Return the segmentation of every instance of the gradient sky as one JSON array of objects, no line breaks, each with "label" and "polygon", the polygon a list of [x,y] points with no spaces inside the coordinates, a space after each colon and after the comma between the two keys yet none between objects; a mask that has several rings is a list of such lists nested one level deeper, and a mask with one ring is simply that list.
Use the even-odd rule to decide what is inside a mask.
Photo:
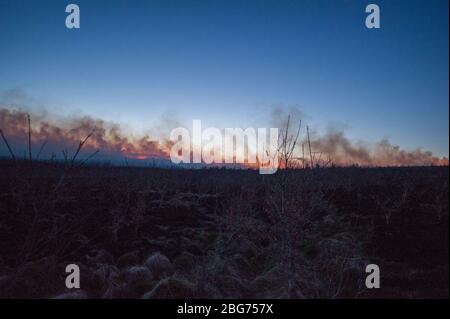
[{"label": "gradient sky", "polygon": [[[21,103],[63,114],[87,114],[126,124],[136,132],[145,130],[163,116],[173,117],[185,123],[197,118],[217,127],[262,126],[267,125],[274,104],[285,108],[298,107],[308,116],[308,123],[318,130],[324,130],[330,124],[345,128],[351,138],[375,142],[385,137],[407,149],[423,147],[439,156],[449,156],[449,97],[448,0],[412,1],[347,0],[269,1],[192,1],[99,1],[34,1],[0,0],[0,90],[3,101]],[[81,12],[81,30],[70,30],[65,27],[65,6],[70,3],[79,4]],[[375,3],[381,7],[381,30],[370,30],[365,27],[365,5]]]}]

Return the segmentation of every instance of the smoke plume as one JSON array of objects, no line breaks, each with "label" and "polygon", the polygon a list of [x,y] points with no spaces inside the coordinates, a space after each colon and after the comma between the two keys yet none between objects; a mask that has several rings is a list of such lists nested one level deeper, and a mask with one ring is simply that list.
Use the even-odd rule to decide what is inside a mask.
[{"label": "smoke plume", "polygon": [[[90,136],[82,150],[85,154],[99,150],[103,158],[117,159],[130,158],[134,159],[163,158],[168,158],[167,144],[147,135],[137,138],[127,137],[122,131],[119,124],[96,119],[86,116],[78,118],[63,119],[55,123],[48,120],[42,115],[31,114],[31,141],[35,155],[44,144],[41,159],[52,157],[61,158],[62,150],[75,150],[81,141]],[[28,142],[28,113],[19,110],[0,108],[0,128],[9,141],[9,143],[20,156]],[[1,145],[0,154],[5,155],[7,150]]]},{"label": "smoke plume", "polygon": [[[119,124],[85,116],[78,118],[64,118],[52,121],[45,115],[31,114],[31,142],[34,155],[40,154],[40,159],[47,159],[52,158],[63,159],[63,151],[74,152],[82,140],[89,136],[80,155],[85,157],[98,150],[100,160],[113,160],[134,159],[143,161],[149,159],[169,159],[170,149],[173,143],[168,140],[169,134],[165,131],[169,128],[168,119],[163,119],[162,127],[164,132],[154,132],[159,130],[157,126],[152,129],[152,136],[147,134],[139,137],[131,137],[124,133]],[[421,149],[411,150],[405,150],[398,146],[391,144],[386,138],[369,147],[366,143],[355,143],[348,139],[342,130],[331,129],[325,134],[321,135],[317,133],[311,134],[309,142],[305,133],[305,125],[303,124],[296,148],[294,158],[309,165],[313,161],[313,165],[334,164],[340,166],[356,165],[367,166],[407,166],[448,165],[448,158],[440,158],[427,151]],[[17,157],[26,156],[28,141],[28,113],[20,109],[6,108],[0,108],[0,128]],[[295,135],[299,123],[298,118],[304,115],[298,111],[290,120],[291,127],[289,133]],[[277,110],[274,118],[280,129],[285,129],[286,122],[282,112]],[[1,141],[0,156],[8,156],[8,150],[5,144]]]},{"label": "smoke plume", "polygon": [[347,138],[343,131],[331,130],[323,136],[315,137],[311,137],[311,147],[314,152],[315,158],[318,159],[318,156],[322,155],[321,160],[330,159],[331,162],[337,165],[348,165],[377,166],[418,166],[441,165],[448,165],[448,159],[435,156],[429,151],[425,151],[419,148],[414,150],[405,150],[398,146],[392,144],[385,138],[376,143],[372,147],[368,146],[363,143],[354,143]]}]

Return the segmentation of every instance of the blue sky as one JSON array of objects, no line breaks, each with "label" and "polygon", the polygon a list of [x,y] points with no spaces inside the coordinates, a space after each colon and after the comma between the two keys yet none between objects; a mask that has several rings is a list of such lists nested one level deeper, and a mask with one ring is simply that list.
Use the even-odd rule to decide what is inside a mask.
[{"label": "blue sky", "polygon": [[[191,0],[177,1],[34,1],[0,0],[0,92],[18,88],[29,96],[29,105],[44,105],[49,111],[65,114],[87,114],[125,124],[135,132],[146,130],[163,116],[173,117],[183,123],[191,123],[192,119],[201,119],[208,125],[223,127],[268,126],[273,105],[288,109],[298,107],[308,116],[307,121],[319,131],[330,125],[344,127],[351,138],[375,142],[385,137],[407,149],[422,147],[441,156],[449,156],[448,0],[416,1],[301,0],[293,1],[195,1]],[[381,29],[371,31],[365,27],[365,5],[375,3],[381,7]],[[81,12],[81,30],[70,30],[65,27],[65,6],[70,3],[79,4]]]}]

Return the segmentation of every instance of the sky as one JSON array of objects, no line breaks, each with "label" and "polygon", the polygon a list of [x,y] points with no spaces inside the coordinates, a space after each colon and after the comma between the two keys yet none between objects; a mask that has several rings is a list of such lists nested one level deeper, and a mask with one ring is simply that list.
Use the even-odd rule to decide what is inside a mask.
[{"label": "sky", "polygon": [[[69,115],[88,115],[124,124],[132,132],[146,131],[163,117],[173,118],[187,125],[194,119],[201,119],[205,124],[220,127],[260,127],[269,125],[274,106],[283,110],[300,109],[309,124],[319,131],[335,126],[343,128],[350,138],[374,142],[386,137],[392,142],[408,149],[422,147],[440,156],[449,156],[449,81],[448,0],[412,1],[305,0],[289,1],[186,0],[182,1],[104,1],[100,0],[40,1],[0,0],[0,97],[7,102],[22,103],[36,109],[45,108],[50,112]],[[381,10],[381,29],[367,29],[365,25],[365,6],[370,3],[377,3]],[[81,14],[81,29],[67,29],[65,8],[68,3],[78,3]]]}]

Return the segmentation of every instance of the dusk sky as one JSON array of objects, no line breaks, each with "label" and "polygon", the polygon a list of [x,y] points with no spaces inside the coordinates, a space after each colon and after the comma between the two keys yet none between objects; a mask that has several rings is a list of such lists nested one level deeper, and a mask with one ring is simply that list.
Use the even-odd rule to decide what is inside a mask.
[{"label": "dusk sky", "polygon": [[[393,143],[408,149],[422,147],[440,156],[449,156],[448,0],[416,1],[345,0],[305,1],[168,1],[32,1],[0,0],[0,102],[8,104],[14,103],[63,115],[84,114],[124,124],[135,132],[145,131],[166,115],[188,125],[195,119],[220,127],[268,126],[274,105],[288,111],[292,108],[300,109],[306,116],[306,121],[318,131],[333,125],[343,128],[350,138],[374,142],[386,137]],[[365,24],[365,6],[374,2],[381,7],[381,29],[366,29]],[[70,3],[78,3],[81,13],[81,29],[65,28],[65,6]]]}]

